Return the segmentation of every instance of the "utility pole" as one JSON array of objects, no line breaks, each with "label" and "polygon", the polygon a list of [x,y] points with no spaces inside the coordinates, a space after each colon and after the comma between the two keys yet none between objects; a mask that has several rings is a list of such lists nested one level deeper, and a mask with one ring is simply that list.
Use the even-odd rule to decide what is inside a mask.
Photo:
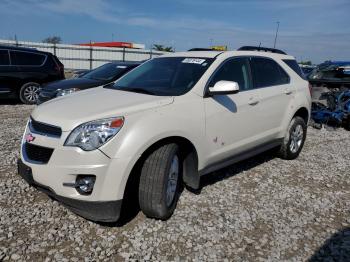
[{"label": "utility pole", "polygon": [[275,36],[274,45],[274,49],[276,46],[277,39],[279,28],[279,26],[280,22],[277,22],[277,27]]},{"label": "utility pole", "polygon": [[213,40],[214,39],[210,38],[210,47],[214,46],[213,45]]},{"label": "utility pole", "polygon": [[15,41],[15,45],[18,46],[19,46],[18,41],[16,33],[14,37]]}]

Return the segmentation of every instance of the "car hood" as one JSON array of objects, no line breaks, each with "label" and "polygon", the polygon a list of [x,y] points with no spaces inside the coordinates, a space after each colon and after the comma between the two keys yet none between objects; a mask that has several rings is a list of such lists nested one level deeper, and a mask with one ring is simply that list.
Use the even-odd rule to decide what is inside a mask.
[{"label": "car hood", "polygon": [[69,79],[52,82],[48,84],[43,87],[43,90],[48,91],[55,91],[59,89],[67,89],[74,88],[85,89],[95,87],[102,85],[106,83],[106,81],[84,78],[72,78],[74,79]]},{"label": "car hood", "polygon": [[133,113],[167,105],[173,102],[173,97],[165,96],[156,96],[132,92],[122,91],[100,87],[82,91],[73,94],[51,100],[36,107],[32,113],[32,117],[37,121],[61,127],[63,131],[70,131],[80,124],[90,121],[105,118],[119,116],[126,116]]}]

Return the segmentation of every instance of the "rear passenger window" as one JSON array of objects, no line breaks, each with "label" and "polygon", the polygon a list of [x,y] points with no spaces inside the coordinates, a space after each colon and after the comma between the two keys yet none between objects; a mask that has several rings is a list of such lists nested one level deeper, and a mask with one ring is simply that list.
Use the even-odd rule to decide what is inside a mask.
[{"label": "rear passenger window", "polygon": [[18,65],[35,66],[39,66],[43,64],[45,60],[46,56],[44,55],[27,52],[23,52],[11,51],[11,60],[13,65]]},{"label": "rear passenger window", "polygon": [[249,71],[249,66],[248,59],[246,58],[234,58],[224,62],[224,63],[215,74],[211,81],[209,85],[210,87],[214,86],[217,82],[222,80],[231,81],[237,82],[241,91],[252,89],[252,86]]},{"label": "rear passenger window", "polygon": [[10,65],[9,55],[8,50],[0,50],[0,65]]},{"label": "rear passenger window", "polygon": [[283,61],[292,69],[301,77],[304,79],[305,79],[305,77],[301,69],[297,63],[296,60],[292,59],[284,59]]},{"label": "rear passenger window", "polygon": [[253,57],[251,60],[252,70],[255,87],[259,88],[261,87],[265,87],[286,84],[290,82],[290,79],[286,72],[273,60],[272,59],[262,58]]}]

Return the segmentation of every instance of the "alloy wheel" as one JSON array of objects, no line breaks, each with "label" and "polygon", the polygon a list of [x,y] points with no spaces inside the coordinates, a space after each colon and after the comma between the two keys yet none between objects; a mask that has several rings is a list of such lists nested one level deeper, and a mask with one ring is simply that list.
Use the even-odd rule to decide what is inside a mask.
[{"label": "alloy wheel", "polygon": [[167,186],[166,191],[166,202],[167,206],[170,206],[174,200],[177,188],[179,173],[179,159],[177,155],[175,155],[172,160],[170,170],[169,170]]}]

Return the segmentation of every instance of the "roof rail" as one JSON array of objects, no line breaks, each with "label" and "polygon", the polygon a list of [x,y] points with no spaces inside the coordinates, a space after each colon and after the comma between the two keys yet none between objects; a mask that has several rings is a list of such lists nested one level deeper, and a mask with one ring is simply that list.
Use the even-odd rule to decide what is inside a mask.
[{"label": "roof rail", "polygon": [[275,53],[288,55],[283,51],[278,49],[272,48],[263,47],[257,46],[243,46],[239,48],[238,51],[259,51]]},{"label": "roof rail", "polygon": [[217,51],[219,50],[215,50],[211,48],[193,48],[188,50],[189,51]]},{"label": "roof rail", "polygon": [[6,44],[0,43],[0,47],[3,48],[14,50],[27,51],[35,51],[42,52],[36,49],[38,48],[36,48],[29,47],[17,46],[13,44]]}]

